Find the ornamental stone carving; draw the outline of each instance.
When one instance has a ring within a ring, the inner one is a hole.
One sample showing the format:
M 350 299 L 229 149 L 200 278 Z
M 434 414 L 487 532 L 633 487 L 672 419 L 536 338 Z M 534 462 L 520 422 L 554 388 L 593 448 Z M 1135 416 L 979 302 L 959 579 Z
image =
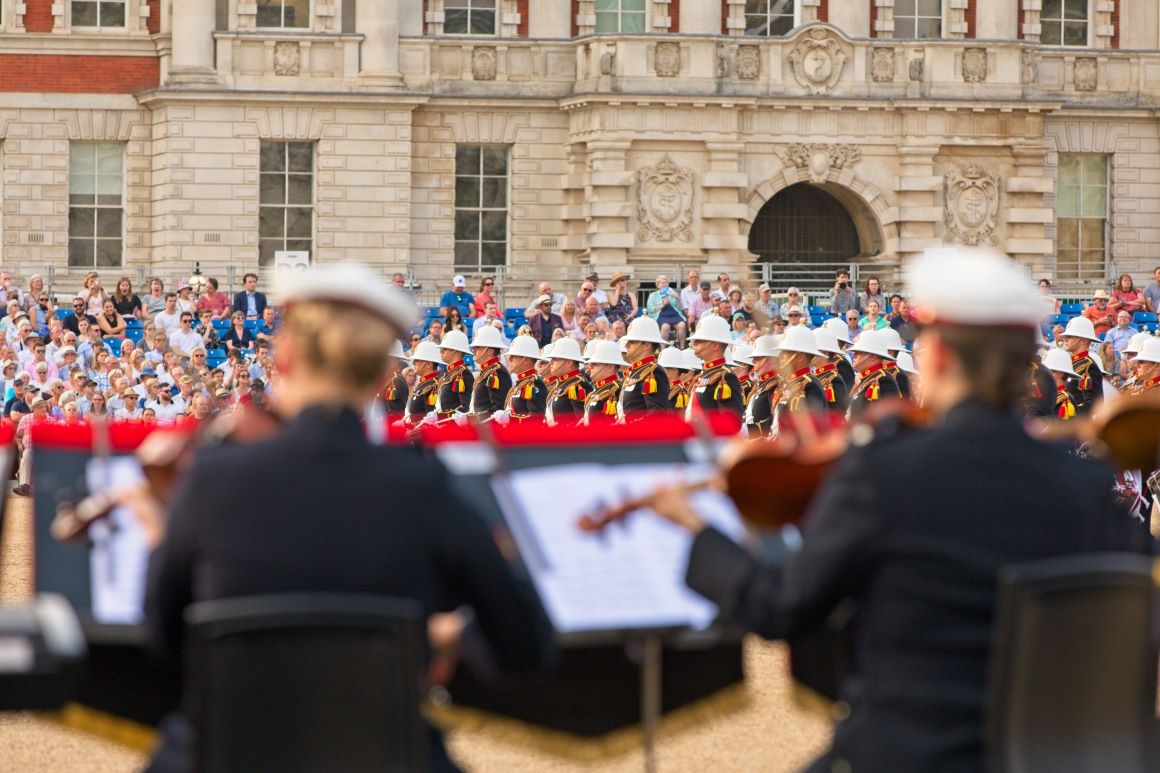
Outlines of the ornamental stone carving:
M 968 83 L 980 83 L 986 81 L 988 74 L 988 56 L 986 48 L 967 48 L 963 50 L 961 67 L 963 80 Z
M 792 66 L 795 78 L 800 85 L 812 94 L 826 94 L 838 83 L 848 57 L 837 39 L 825 28 L 810 29 L 810 32 L 788 53 L 788 60 Z
M 979 164 L 971 164 L 960 170 L 956 169 L 947 172 L 944 177 L 945 187 L 944 220 L 947 230 L 945 241 L 959 243 L 970 246 L 996 243 L 997 216 L 999 201 L 998 180 Z
M 861 153 L 859 148 L 846 144 L 833 145 L 821 144 L 799 144 L 790 144 L 781 155 L 784 162 L 805 171 L 813 183 L 821 183 L 827 180 L 832 170 L 840 170 L 852 167 L 861 161 Z
M 1079 91 L 1095 91 L 1098 83 L 1098 75 L 1097 60 L 1093 57 L 1076 57 L 1074 64 L 1073 81 L 1075 89 Z
M 692 240 L 693 206 L 693 187 L 694 173 L 692 169 L 678 166 L 667 154 L 656 166 L 641 168 L 637 173 L 639 183 L 637 209 L 639 223 L 638 240 L 645 241 L 671 242 L 677 240 L 687 242 Z
M 1023 50 L 1023 72 L 1022 77 L 1023 83 L 1029 86 L 1039 80 L 1039 59 L 1029 47 Z
M 680 74 L 681 64 L 681 56 L 680 43 L 663 42 L 656 44 L 654 58 L 654 69 L 659 77 L 675 77 Z
M 497 72 L 497 52 L 495 47 L 474 47 L 472 54 L 472 76 L 474 80 L 483 81 L 495 80 Z
M 894 48 L 875 48 L 871 50 L 870 69 L 871 76 L 874 82 L 883 83 L 891 82 L 895 79 L 896 61 L 896 54 Z
M 738 78 L 749 80 L 757 79 L 761 72 L 761 57 L 760 48 L 755 45 L 742 45 L 738 47 L 736 58 L 736 73 Z
M 289 41 L 281 41 L 274 44 L 273 61 L 274 72 L 276 76 L 296 76 L 300 74 L 301 62 L 300 46 L 297 42 Z

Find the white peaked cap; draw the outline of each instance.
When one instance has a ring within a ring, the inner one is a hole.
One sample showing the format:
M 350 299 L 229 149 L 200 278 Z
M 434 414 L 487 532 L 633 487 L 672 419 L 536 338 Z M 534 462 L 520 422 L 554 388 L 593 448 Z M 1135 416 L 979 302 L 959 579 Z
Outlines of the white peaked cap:
M 467 354 L 471 354 L 468 344 L 468 340 L 466 336 L 463 332 L 457 330 L 453 330 L 443 334 L 439 348 L 452 350 Z
M 578 363 L 582 361 L 581 351 L 578 343 L 575 339 L 568 337 L 558 339 L 552 346 L 552 349 L 549 355 L 549 359 L 561 359 L 570 360 Z
M 503 351 L 508 348 L 504 343 L 499 330 L 493 326 L 489 325 L 485 325 L 476 333 L 474 339 L 471 343 L 471 348 L 491 348 Z
M 547 362 L 551 360 L 551 354 L 554 347 L 554 342 L 550 342 L 541 349 L 539 359 L 542 361 Z
M 908 263 L 905 272 L 908 297 L 913 298 L 917 317 L 921 322 L 968 326 L 1037 326 L 1044 315 L 1043 295 L 1010 258 L 994 250 L 980 247 L 953 246 L 928 250 Z
M 903 349 L 898 352 L 897 363 L 900 369 L 905 372 L 911 374 L 918 374 L 913 357 L 909 351 Z
M 779 352 L 778 343 L 779 345 L 778 337 L 771 335 L 763 335 L 755 340 L 751 358 L 773 357 L 777 356 Z
M 276 290 L 284 308 L 303 301 L 328 301 L 360 307 L 380 317 L 401 331 L 416 323 L 418 316 L 417 308 L 406 295 L 395 290 L 378 275 L 360 263 L 341 263 L 312 266 L 301 272 L 281 274 L 276 283 Z
M 1082 338 L 1094 342 L 1098 342 L 1099 338 L 1095 335 L 1093 323 L 1090 319 L 1082 316 L 1078 316 L 1069 320 L 1064 332 L 1060 335 Z
M 1145 330 L 1132 336 L 1122 353 L 1127 354 L 1138 354 L 1145 341 L 1152 337 L 1150 333 Z
M 412 353 L 411 361 L 426 361 L 436 363 L 442 362 L 438 347 L 434 342 L 428 341 L 421 341 L 415 348 Z
M 753 365 L 752 359 L 753 347 L 746 343 L 736 343 L 732 350 L 734 363 L 750 366 Z
M 669 343 L 661 337 L 659 325 L 655 320 L 647 316 L 642 316 L 634 319 L 630 322 L 626 333 L 621 340 L 628 341 L 636 341 L 654 343 L 663 345 Z
M 849 332 L 848 323 L 842 319 L 838 318 L 830 318 L 825 321 L 823 325 L 824 327 L 834 333 L 838 341 L 848 344 L 853 344 L 849 336 Z
M 697 327 L 689 341 L 708 341 L 731 345 L 733 341 L 729 323 L 724 319 L 714 314 L 703 318 L 697 323 Z
M 604 340 L 596 340 L 592 342 L 590 357 L 588 359 L 589 364 L 597 364 L 612 365 L 620 367 L 628 366 L 628 364 L 621 355 L 618 344 L 615 342 Z
M 813 330 L 816 346 L 820 352 L 826 352 L 836 354 L 842 354 L 835 332 L 824 326 Z
M 516 336 L 508 350 L 508 357 L 517 356 L 538 359 L 540 355 L 539 347 L 534 338 L 527 335 Z
M 1065 350 L 1057 347 L 1049 350 L 1043 356 L 1042 361 L 1043 365 L 1049 370 L 1075 376 L 1077 375 L 1072 365 L 1070 354 Z
M 802 353 L 814 356 L 819 356 L 820 352 L 817 347 L 815 337 L 812 330 L 803 326 L 792 326 L 787 328 L 778 347 L 780 351 L 784 351 Z
M 1150 337 L 1140 346 L 1140 351 L 1136 359 L 1137 361 L 1155 363 L 1160 363 L 1160 338 Z
M 404 359 L 406 358 L 401 341 L 397 339 L 390 346 L 389 356 L 399 359 Z
M 905 345 L 903 343 L 900 335 L 897 330 L 888 326 L 878 330 L 877 333 L 882 338 L 885 343 L 887 350 L 892 350 L 899 351 L 905 349 Z
M 879 334 L 880 331 L 872 330 L 865 330 L 859 336 L 849 351 L 871 354 L 889 359 L 890 355 L 886 348 L 886 343 Z
M 689 348 L 683 351 L 686 362 L 686 369 L 694 371 L 701 371 L 703 368 L 703 363 L 696 355 L 692 348 Z
M 683 351 L 674 347 L 668 347 L 662 350 L 658 358 L 658 365 L 663 368 L 670 368 L 688 370 L 688 363 Z
M 593 347 L 597 340 L 598 339 L 593 339 L 593 340 L 586 342 L 581 355 L 583 362 L 587 362 L 592 353 Z

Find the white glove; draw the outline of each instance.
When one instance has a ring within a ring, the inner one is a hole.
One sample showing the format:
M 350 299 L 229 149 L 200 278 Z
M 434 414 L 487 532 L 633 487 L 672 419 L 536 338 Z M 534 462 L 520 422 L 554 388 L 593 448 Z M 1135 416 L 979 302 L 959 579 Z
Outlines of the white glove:
M 491 419 L 497 424 L 501 426 L 507 426 L 510 421 L 510 415 L 508 411 L 504 410 L 493 412 Z
M 436 412 L 432 411 L 425 414 L 420 424 L 434 424 L 437 420 Z
M 466 414 L 461 412 L 456 412 L 458 413 L 453 414 L 453 420 L 456 425 L 461 427 L 467 425 L 468 418 Z

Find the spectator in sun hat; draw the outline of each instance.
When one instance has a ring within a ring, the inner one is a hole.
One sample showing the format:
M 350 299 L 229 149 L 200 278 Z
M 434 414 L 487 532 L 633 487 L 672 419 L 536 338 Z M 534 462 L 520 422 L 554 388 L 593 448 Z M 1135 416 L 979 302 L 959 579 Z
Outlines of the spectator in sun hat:
M 1104 290 L 1098 290 L 1093 293 L 1093 303 L 1083 310 L 1083 316 L 1091 321 L 1097 337 L 1103 336 L 1115 323 L 1114 311 L 1109 307 L 1109 296 Z

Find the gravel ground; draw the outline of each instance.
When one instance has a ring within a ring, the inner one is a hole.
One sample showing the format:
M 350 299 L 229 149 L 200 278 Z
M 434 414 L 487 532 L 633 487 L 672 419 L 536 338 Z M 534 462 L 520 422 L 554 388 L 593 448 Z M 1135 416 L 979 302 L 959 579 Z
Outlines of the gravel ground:
M 663 773 L 703 773 L 707 771 L 758 771 L 774 773 L 801 769 L 827 742 L 829 733 L 827 722 L 794 708 L 789 699 L 784 648 L 754 640 L 747 642 L 746 653 L 751 703 L 746 709 L 661 740 L 658 749 L 658 769 Z M 26 714 L 0 714 L 0 769 L 6 773 L 109 773 L 141 770 L 144 760 L 140 755 L 117 745 L 46 722 Z M 643 758 L 639 751 L 589 766 L 565 761 L 489 736 L 484 730 L 459 732 L 449 737 L 452 753 L 466 769 L 480 773 L 571 773 L 575 772 L 634 773 L 643 769 Z M 31 595 L 33 569 L 31 547 L 31 504 L 29 499 L 9 498 L 4 542 L 0 547 L 0 601 L 10 603 L 25 600 Z

